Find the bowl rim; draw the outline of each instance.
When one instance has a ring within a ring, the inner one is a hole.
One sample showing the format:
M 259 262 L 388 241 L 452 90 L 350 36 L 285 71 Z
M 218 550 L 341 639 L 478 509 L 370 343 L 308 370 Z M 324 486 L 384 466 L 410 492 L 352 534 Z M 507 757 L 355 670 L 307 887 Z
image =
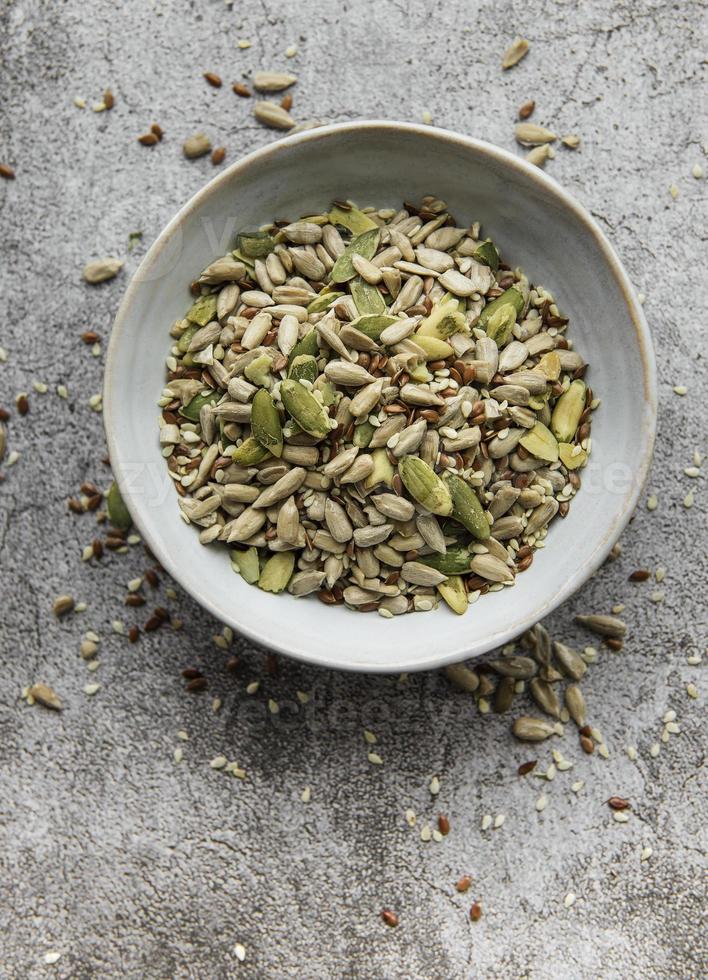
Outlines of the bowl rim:
M 326 125 L 280 138 L 241 157 L 211 179 L 190 198 L 160 232 L 142 259 L 126 289 L 113 322 L 104 370 L 103 419 L 113 476 L 133 520 L 143 539 L 162 566 L 175 581 L 220 622 L 225 622 L 253 642 L 313 666 L 329 669 L 380 674 L 436 669 L 455 662 L 475 658 L 513 639 L 567 600 L 600 567 L 632 516 L 647 479 L 652 459 L 657 423 L 657 387 L 655 355 L 650 331 L 633 286 L 619 258 L 602 230 L 586 208 L 548 174 L 509 151 L 481 139 L 423 124 L 374 119 L 366 119 Z M 149 519 L 143 520 L 139 499 L 134 498 L 122 471 L 114 418 L 113 360 L 122 339 L 135 297 L 146 281 L 144 274 L 167 245 L 176 229 L 216 191 L 262 161 L 284 153 L 295 145 L 325 141 L 330 136 L 355 131 L 405 133 L 472 150 L 524 176 L 552 195 L 565 210 L 570 211 L 594 240 L 610 272 L 620 288 L 635 331 L 642 364 L 644 398 L 647 408 L 639 440 L 640 460 L 636 479 L 621 511 L 606 531 L 592 554 L 564 583 L 554 596 L 540 603 L 521 629 L 518 624 L 490 635 L 491 643 L 482 650 L 472 652 L 459 649 L 399 662 L 392 666 L 340 660 L 312 655 L 305 649 L 289 647 L 286 642 L 265 641 L 251 627 L 239 622 L 233 613 L 225 615 L 199 586 L 183 583 L 178 562 L 154 540 Z

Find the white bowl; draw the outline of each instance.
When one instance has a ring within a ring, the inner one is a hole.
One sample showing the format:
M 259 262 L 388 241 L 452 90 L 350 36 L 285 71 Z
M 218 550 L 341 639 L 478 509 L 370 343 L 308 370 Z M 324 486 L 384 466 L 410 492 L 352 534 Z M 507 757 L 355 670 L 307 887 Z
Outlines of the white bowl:
M 628 277 L 601 231 L 583 208 L 547 175 L 515 156 L 482 141 L 424 126 L 375 121 L 332 125 L 279 140 L 231 165 L 194 196 L 167 226 L 145 256 L 124 297 L 110 339 L 104 389 L 104 415 L 112 467 L 125 502 L 146 542 L 171 576 L 219 620 L 258 643 L 312 664 L 359 671 L 394 672 L 431 668 L 479 655 L 517 636 L 570 596 L 602 562 L 633 512 L 650 463 L 656 419 L 655 361 L 649 332 Z M 593 420 L 593 451 L 567 518 L 553 522 L 545 546 L 512 588 L 486 595 L 461 618 L 442 607 L 433 612 L 383 618 L 288 595 L 273 596 L 245 583 L 231 571 L 227 548 L 200 545 L 195 528 L 184 525 L 158 444 L 158 398 L 163 387 L 170 326 L 189 305 L 188 284 L 233 241 L 235 233 L 274 219 L 321 211 L 334 199 L 349 197 L 361 205 L 395 206 L 431 193 L 447 201 L 459 224 L 480 220 L 509 263 L 522 266 L 531 280 L 549 288 L 570 318 L 569 336 L 591 364 L 587 379 L 602 403 Z

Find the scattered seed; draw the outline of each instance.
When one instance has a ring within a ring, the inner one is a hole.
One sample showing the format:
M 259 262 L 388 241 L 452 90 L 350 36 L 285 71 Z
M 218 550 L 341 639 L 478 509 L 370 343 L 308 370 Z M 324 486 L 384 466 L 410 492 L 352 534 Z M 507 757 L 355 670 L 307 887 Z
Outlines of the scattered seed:
M 381 913 L 381 917 L 385 924 L 393 928 L 397 927 L 399 923 L 399 919 L 397 914 L 391 910 L 387 909 L 383 909 Z
M 233 84 L 232 88 L 235 94 L 243 98 L 250 97 L 252 93 L 246 84 L 238 82 Z
M 226 152 L 225 147 L 218 147 L 213 150 L 211 154 L 211 160 L 212 164 L 216 166 L 221 164 L 225 158 Z
M 204 78 L 211 87 L 218 88 L 222 87 L 222 80 L 220 76 L 212 72 L 206 72 L 202 74 Z
M 522 120 L 528 119 L 532 114 L 535 108 L 535 101 L 530 99 L 523 102 L 518 109 L 518 118 Z
M 9 165 L 4 163 L 0 163 L 0 177 L 7 180 L 14 180 L 16 176 L 13 168 Z
M 75 601 L 73 597 L 69 595 L 60 595 L 54 600 L 52 608 L 55 616 L 59 618 L 64 616 L 73 611 L 75 607 Z
M 480 920 L 482 916 L 482 908 L 479 902 L 476 902 L 472 904 L 470 911 L 470 917 L 471 921 L 476 922 Z
M 506 70 L 511 68 L 518 64 L 527 54 L 530 48 L 530 44 L 527 40 L 520 37 L 516 37 L 509 47 L 505 50 L 502 60 L 502 69 Z
M 62 710 L 62 704 L 60 698 L 52 688 L 44 683 L 39 682 L 32 685 L 29 689 L 28 693 L 34 701 L 39 703 L 48 708 L 55 710 Z
M 187 139 L 183 144 L 183 155 L 189 159 L 196 159 L 209 153 L 212 148 L 211 141 L 204 133 L 198 132 Z
M 459 878 L 455 885 L 456 890 L 460 893 L 464 893 L 468 891 L 471 886 L 472 882 L 472 877 L 468 875 L 464 875 Z

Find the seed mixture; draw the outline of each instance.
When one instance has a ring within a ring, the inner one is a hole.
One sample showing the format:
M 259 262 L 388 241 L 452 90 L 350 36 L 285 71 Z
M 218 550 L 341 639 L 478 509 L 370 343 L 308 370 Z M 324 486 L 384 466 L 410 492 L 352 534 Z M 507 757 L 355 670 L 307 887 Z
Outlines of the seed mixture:
M 524 273 L 503 263 L 494 242 L 481 236 L 479 224 L 459 228 L 443 201 L 427 196 L 418 207 L 406 203 L 401 210 L 357 208 L 350 202 L 335 202 L 329 211 L 239 234 L 235 249 L 208 266 L 192 286 L 193 306 L 171 328 L 175 343 L 167 360 L 167 381 L 160 400 L 160 444 L 177 491 L 182 519 L 199 527 L 200 542 L 229 545 L 234 571 L 267 592 L 307 595 L 387 617 L 435 608 L 440 597 L 459 615 L 485 591 L 500 591 L 530 566 L 553 518 L 566 516 L 589 454 L 593 393 L 583 379 L 587 364 L 566 336 L 568 323 L 545 288 L 530 284 Z

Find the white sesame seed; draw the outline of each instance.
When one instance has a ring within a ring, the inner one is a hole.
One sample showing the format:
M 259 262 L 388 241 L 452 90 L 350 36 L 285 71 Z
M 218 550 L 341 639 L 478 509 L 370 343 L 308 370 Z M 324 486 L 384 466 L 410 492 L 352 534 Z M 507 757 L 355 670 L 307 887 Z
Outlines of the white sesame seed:
M 645 846 L 642 850 L 640 854 L 640 860 L 643 862 L 647 860 L 651 857 L 653 853 L 653 849 L 649 846 Z
M 491 827 L 493 820 L 492 816 L 489 814 L 485 814 L 482 819 L 481 824 L 481 829 L 484 831 L 488 830 Z
M 683 504 L 684 508 L 689 509 L 693 507 L 694 503 L 694 495 L 692 490 L 686 494 L 683 500 Z
M 698 699 L 699 695 L 699 691 L 695 684 L 689 683 L 686 687 L 686 692 L 690 698 L 694 699 Z
M 428 110 L 423 110 L 421 117 L 422 121 L 425 125 L 432 125 L 432 113 Z
M 629 822 L 630 817 L 628 812 L 624 810 L 620 811 L 613 811 L 613 818 L 616 822 L 621 823 L 625 823 Z
M 638 756 L 637 751 L 635 747 L 629 744 L 626 749 L 626 753 L 628 757 L 631 761 L 636 761 Z
M 184 741 L 188 741 L 189 737 L 188 733 L 184 730 L 180 730 L 177 732 L 177 736 L 180 740 Z
M 682 385 L 678 385 L 673 387 L 674 393 L 680 396 L 685 396 L 688 390 L 686 386 Z
M 49 951 L 44 956 L 44 960 L 45 964 L 50 965 L 57 963 L 61 956 L 61 953 L 57 951 Z
M 502 827 L 505 821 L 505 814 L 498 814 L 494 819 L 493 824 L 493 828 L 498 829 Z
M 569 908 L 573 906 L 576 900 L 576 895 L 572 892 L 568 892 L 564 898 L 563 905 L 564 903 L 565 908 Z
M 363 736 L 365 740 L 368 744 L 377 744 L 377 736 L 372 732 L 368 730 L 364 729 L 363 732 Z
M 246 952 L 245 948 L 242 944 L 238 943 L 234 947 L 234 953 L 237 959 L 241 962 L 245 961 L 246 956 Z
M 425 842 L 431 841 L 432 836 L 432 832 L 430 826 L 426 823 L 422 828 L 420 834 L 420 839 Z
M 371 764 L 378 765 L 383 765 L 383 760 L 379 754 L 374 752 L 369 752 L 367 756 L 368 760 Z
M 651 494 L 648 498 L 646 504 L 647 510 L 652 511 L 656 510 L 658 506 L 658 499 L 655 494 Z
M 545 794 L 541 794 L 537 800 L 536 799 L 535 808 L 538 812 L 542 812 L 546 807 L 548 802 L 548 798 Z
M 174 751 L 173 755 L 174 759 L 174 762 L 178 764 L 182 761 L 183 757 L 183 752 L 182 748 L 178 747 Z
M 429 791 L 431 795 L 435 796 L 439 794 L 441 786 L 439 778 L 437 776 L 433 776 L 429 784 Z
M 311 789 L 308 785 L 302 790 L 301 797 L 301 801 L 304 803 L 309 803 L 311 800 Z
M 657 741 L 650 746 L 649 753 L 652 758 L 656 758 L 660 752 L 660 745 Z
M 692 166 L 691 172 L 692 176 L 696 179 L 702 179 L 704 175 L 704 171 L 702 166 L 697 163 Z
M 260 686 L 260 682 L 257 680 L 249 683 L 246 688 L 246 692 L 250 695 L 254 695 L 258 690 Z
M 213 757 L 209 764 L 209 767 L 215 770 L 220 770 L 225 768 L 228 760 L 224 755 Z
M 571 785 L 571 790 L 576 794 L 580 792 L 583 788 L 585 784 L 583 780 L 578 780 Z
M 101 683 L 92 683 L 84 686 L 83 690 L 86 695 L 92 696 L 98 692 L 101 687 Z
M 416 823 L 416 816 L 415 812 L 411 809 L 407 809 L 405 812 L 405 816 L 406 822 L 410 827 L 414 827 Z

